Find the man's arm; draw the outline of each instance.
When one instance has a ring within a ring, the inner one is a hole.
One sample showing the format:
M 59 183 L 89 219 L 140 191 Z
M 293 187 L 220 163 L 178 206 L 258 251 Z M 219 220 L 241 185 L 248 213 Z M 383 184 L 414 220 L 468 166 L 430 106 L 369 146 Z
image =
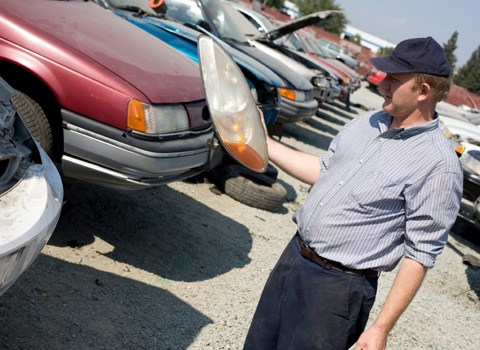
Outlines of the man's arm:
M 276 165 L 291 176 L 307 184 L 312 185 L 314 184 L 318 177 L 320 172 L 320 164 L 319 159 L 317 156 L 298 151 L 280 143 L 267 136 L 267 140 L 269 159 Z
M 355 350 L 383 350 L 386 348 L 387 338 L 388 335 L 401 315 L 410 303 L 419 289 L 428 269 L 416 261 L 409 258 L 404 258 L 398 272 L 384 305 L 379 315 L 373 325 L 362 334 L 356 344 Z
M 312 185 L 315 183 L 320 173 L 320 162 L 317 156 L 298 151 L 276 141 L 269 136 L 263 115 L 263 112 L 257 107 L 266 137 L 269 160 L 271 161 L 281 169 L 291 176 L 307 184 Z

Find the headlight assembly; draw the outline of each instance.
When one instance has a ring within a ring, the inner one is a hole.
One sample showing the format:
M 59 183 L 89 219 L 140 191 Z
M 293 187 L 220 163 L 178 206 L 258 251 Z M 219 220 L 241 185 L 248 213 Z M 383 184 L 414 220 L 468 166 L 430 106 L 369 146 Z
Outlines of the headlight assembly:
M 292 101 L 303 102 L 305 101 L 305 92 L 303 91 L 289 89 L 283 88 L 278 88 L 279 92 L 280 90 L 280 95 L 285 98 L 292 100 Z
M 476 173 L 480 175 L 480 151 L 474 150 L 472 150 L 467 152 L 462 155 L 461 160 L 464 166 L 470 169 Z
M 206 35 L 199 35 L 198 40 L 199 64 L 207 101 L 216 133 L 227 152 L 235 159 L 248 168 L 257 172 L 264 172 L 268 164 L 268 155 L 265 135 L 255 100 L 242 72 L 227 52 L 212 38 Z
M 131 99 L 128 104 L 127 126 L 130 130 L 153 136 L 181 132 L 185 131 L 189 129 L 189 122 L 188 115 L 183 105 L 153 105 L 139 101 L 135 99 Z

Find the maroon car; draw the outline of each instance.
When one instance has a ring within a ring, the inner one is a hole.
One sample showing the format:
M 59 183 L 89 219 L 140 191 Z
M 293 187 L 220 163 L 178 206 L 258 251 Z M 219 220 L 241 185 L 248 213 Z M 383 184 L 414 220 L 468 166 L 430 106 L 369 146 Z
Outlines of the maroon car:
M 218 164 L 223 151 L 214 140 L 214 133 L 197 64 L 154 37 L 117 16 L 92 3 L 82 1 L 20 0 L 2 0 L 0 7 L 0 74 L 17 92 L 13 101 L 32 133 L 51 157 L 62 166 L 64 176 L 73 177 L 109 186 L 126 189 L 137 189 L 166 183 L 191 177 Z

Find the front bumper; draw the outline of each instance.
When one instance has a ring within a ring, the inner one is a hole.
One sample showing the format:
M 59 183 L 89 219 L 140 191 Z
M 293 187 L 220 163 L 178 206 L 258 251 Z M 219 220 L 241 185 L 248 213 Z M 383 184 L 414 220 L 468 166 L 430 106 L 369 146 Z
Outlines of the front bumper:
M 0 205 L 0 225 L 2 233 L 0 237 L 0 295 L 4 293 L 38 256 L 50 238 L 59 220 L 63 201 L 63 188 L 60 176 L 54 164 L 42 149 L 37 145 L 43 164 L 36 164 L 30 167 L 23 178 L 7 192 L 1 196 Z
M 214 135 L 212 128 L 194 133 L 166 137 L 162 139 L 157 138 L 141 139 L 132 136 L 123 131 L 83 117 L 69 111 L 62 110 L 64 145 L 64 155 L 62 159 L 63 176 L 75 178 L 113 188 L 132 190 L 161 185 L 176 181 L 182 180 L 212 169 L 220 163 L 223 156 L 222 148 L 218 143 L 212 142 Z
M 282 97 L 280 107 L 280 113 L 277 119 L 277 123 L 283 124 L 284 123 L 294 123 L 308 119 L 315 115 L 318 107 L 318 103 L 315 99 L 311 100 L 302 102 L 293 101 Z
M 327 101 L 328 97 L 331 93 L 331 92 L 330 88 L 324 87 L 314 87 L 313 92 L 315 101 L 316 99 L 318 103 L 322 103 L 326 101 Z

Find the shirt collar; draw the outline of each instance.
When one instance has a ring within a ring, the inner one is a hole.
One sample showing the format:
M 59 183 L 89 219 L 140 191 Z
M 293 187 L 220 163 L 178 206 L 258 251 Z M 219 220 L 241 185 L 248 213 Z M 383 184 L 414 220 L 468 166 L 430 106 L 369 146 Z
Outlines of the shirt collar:
M 392 116 L 385 112 L 379 114 L 377 121 L 380 133 L 384 133 L 390 130 L 394 135 L 401 133 L 403 137 L 408 137 L 412 136 L 438 128 L 439 120 L 437 111 L 435 112 L 434 119 L 430 121 L 415 126 L 402 128 L 394 128 L 387 130 L 392 120 Z

